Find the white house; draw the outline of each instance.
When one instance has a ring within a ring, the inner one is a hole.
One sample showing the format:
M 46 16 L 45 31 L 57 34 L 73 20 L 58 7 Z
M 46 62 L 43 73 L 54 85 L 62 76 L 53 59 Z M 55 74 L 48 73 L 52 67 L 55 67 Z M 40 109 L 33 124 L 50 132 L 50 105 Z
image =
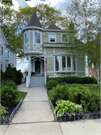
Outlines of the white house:
M 17 52 L 9 46 L 9 45 L 1 29 L 0 27 L 0 71 L 1 69 L 4 73 L 5 71 L 8 66 L 9 63 L 12 67 L 16 67 L 16 54 Z

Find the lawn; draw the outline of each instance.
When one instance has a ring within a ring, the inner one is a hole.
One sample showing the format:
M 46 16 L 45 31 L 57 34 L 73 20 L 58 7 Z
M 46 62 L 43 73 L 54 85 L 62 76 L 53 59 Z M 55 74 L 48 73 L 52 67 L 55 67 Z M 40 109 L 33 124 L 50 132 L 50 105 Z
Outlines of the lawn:
M 28 92 L 23 92 L 19 91 L 18 96 L 16 99 L 16 101 L 20 101 L 22 98 L 22 101 L 25 97 L 27 93 Z

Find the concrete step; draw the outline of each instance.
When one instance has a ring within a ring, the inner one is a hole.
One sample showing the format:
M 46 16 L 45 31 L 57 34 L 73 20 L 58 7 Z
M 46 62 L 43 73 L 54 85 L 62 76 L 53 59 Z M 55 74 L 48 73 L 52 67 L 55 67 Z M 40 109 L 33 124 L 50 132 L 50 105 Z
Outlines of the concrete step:
M 43 86 L 44 88 L 45 85 L 44 78 L 42 77 L 37 78 L 39 77 L 35 78 L 31 78 L 30 81 L 30 87 L 39 87 Z

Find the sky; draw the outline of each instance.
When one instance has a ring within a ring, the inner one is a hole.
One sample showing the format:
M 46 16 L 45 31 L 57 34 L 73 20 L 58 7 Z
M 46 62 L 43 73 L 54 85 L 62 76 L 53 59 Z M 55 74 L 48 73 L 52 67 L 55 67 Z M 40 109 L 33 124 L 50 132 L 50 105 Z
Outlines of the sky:
M 56 9 L 60 10 L 62 12 L 63 16 L 66 12 L 67 6 L 68 8 L 71 4 L 71 0 L 33 0 L 29 1 L 21 0 L 12 0 L 14 6 L 11 7 L 14 8 L 16 10 L 20 9 L 19 8 L 19 6 L 24 8 L 29 6 L 32 7 L 33 7 L 37 4 L 42 3 L 50 5 L 50 6 L 55 8 Z M 17 59 L 17 65 L 16 63 L 17 70 L 22 70 L 20 71 L 24 72 L 24 70 L 28 69 L 28 61 L 26 59 L 22 61 L 23 60 Z

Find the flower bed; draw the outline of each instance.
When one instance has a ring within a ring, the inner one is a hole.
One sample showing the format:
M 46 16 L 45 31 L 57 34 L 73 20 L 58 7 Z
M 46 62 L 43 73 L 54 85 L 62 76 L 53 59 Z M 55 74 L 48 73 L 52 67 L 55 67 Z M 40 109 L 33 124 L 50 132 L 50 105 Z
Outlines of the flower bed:
M 72 114 L 71 118 L 70 116 L 66 114 L 62 114 L 64 115 L 60 117 L 57 117 L 57 115 L 54 109 L 56 106 L 52 104 L 50 100 L 49 101 L 50 105 L 54 114 L 55 120 L 56 121 L 72 121 L 84 119 L 99 119 L 101 114 L 100 110 L 96 112 L 92 112 L 83 114 L 83 115 L 79 113 L 75 113 L 77 114 L 74 116 Z

